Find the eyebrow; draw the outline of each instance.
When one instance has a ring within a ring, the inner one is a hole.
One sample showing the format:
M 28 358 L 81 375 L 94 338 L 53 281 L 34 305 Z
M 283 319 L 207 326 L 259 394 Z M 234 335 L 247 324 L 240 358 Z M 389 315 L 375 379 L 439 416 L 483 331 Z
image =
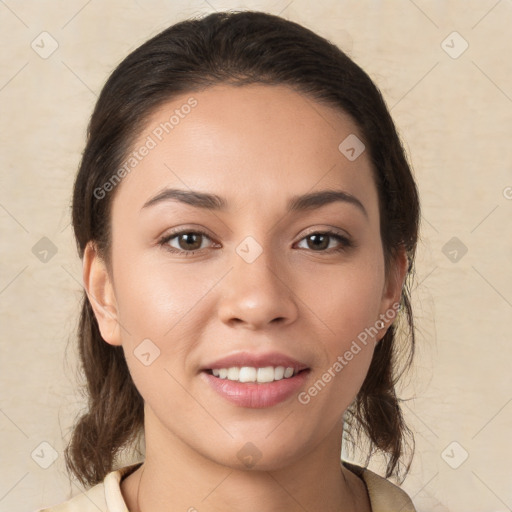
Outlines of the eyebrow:
M 197 208 L 215 211 L 225 211 L 228 206 L 227 201 L 218 195 L 196 191 L 166 188 L 145 203 L 142 209 L 149 207 L 162 202 L 171 201 L 176 201 L 190 205 Z M 288 202 L 287 207 L 287 212 L 300 212 L 313 210 L 335 202 L 341 202 L 353 205 L 359 209 L 367 218 L 368 214 L 361 201 L 351 194 L 340 190 L 323 190 L 297 196 L 293 196 Z

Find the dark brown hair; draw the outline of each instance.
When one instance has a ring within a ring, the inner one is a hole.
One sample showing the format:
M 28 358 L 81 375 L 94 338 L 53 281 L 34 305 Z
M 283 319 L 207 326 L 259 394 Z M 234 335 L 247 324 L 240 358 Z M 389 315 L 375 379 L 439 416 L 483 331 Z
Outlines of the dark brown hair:
M 145 43 L 125 58 L 111 74 L 100 95 L 89 123 L 87 142 L 74 186 L 72 213 L 73 226 L 80 258 L 89 240 L 93 241 L 109 266 L 110 210 L 115 190 L 101 196 L 97 192 L 119 169 L 151 114 L 161 105 L 177 96 L 223 83 L 239 86 L 250 84 L 286 85 L 316 101 L 322 102 L 349 114 L 357 125 L 372 162 L 379 195 L 381 234 L 387 270 L 398 251 L 404 248 L 409 258 L 408 284 L 411 278 L 418 233 L 419 203 L 416 187 L 396 129 L 379 91 L 367 74 L 336 46 L 299 24 L 262 12 L 245 11 L 214 13 L 201 18 L 182 21 L 168 28 Z M 119 451 L 131 446 L 143 431 L 143 401 L 132 380 L 121 347 L 110 346 L 102 338 L 91 306 L 84 292 L 78 331 L 79 355 L 85 378 L 88 408 L 75 425 L 65 453 L 67 467 L 82 483 L 91 485 L 99 482 L 114 468 Z M 375 450 L 385 455 L 387 462 L 386 476 L 401 475 L 408 439 L 413 439 L 404 422 L 394 387 L 403 370 L 410 365 L 414 350 L 413 316 L 406 283 L 403 290 L 398 318 L 377 345 L 368 374 L 346 417 L 354 444 L 363 434 L 370 444 L 369 457 Z M 399 346 L 396 334 L 397 324 L 404 331 Z

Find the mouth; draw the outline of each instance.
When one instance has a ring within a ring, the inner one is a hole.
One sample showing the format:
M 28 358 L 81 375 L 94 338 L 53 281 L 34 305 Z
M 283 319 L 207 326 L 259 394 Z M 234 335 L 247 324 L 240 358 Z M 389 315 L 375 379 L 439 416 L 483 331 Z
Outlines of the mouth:
M 262 355 L 240 353 L 216 361 L 208 365 L 201 370 L 201 376 L 213 390 L 230 403 L 240 407 L 255 408 L 265 408 L 274 406 L 289 399 L 303 387 L 310 371 L 309 367 L 300 362 L 277 353 Z
M 211 369 L 205 370 L 205 372 L 219 379 L 232 381 L 242 383 L 255 383 L 264 384 L 291 378 L 302 372 L 308 371 L 308 369 L 300 369 L 292 367 L 277 366 L 255 367 L 245 366 L 241 367 L 233 366 L 231 367 Z

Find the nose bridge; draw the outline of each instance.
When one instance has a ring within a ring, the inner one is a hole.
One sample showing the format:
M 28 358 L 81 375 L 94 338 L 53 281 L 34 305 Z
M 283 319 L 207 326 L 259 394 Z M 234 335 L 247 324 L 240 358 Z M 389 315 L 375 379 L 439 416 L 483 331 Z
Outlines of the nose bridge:
M 264 247 L 254 237 L 248 236 L 236 247 L 232 260 L 232 269 L 224 286 L 219 312 L 222 321 L 226 323 L 242 323 L 251 329 L 259 328 L 272 322 L 289 323 L 297 317 L 297 308 L 291 290 L 286 284 L 286 277 L 281 274 L 282 268 L 269 247 Z

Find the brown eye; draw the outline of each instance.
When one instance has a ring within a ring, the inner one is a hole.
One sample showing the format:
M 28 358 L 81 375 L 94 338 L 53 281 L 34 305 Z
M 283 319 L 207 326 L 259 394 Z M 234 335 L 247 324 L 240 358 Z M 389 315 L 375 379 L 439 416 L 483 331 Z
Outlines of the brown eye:
M 306 238 L 308 242 L 308 247 L 313 250 L 326 250 L 329 246 L 329 242 L 330 236 L 323 234 L 313 234 Z
M 352 242 L 347 237 L 335 232 L 318 232 L 305 236 L 299 243 L 306 241 L 306 246 L 299 247 L 311 250 L 317 252 L 331 253 L 332 252 L 339 252 L 352 247 Z M 335 243 L 331 244 L 334 239 Z
M 190 232 L 191 233 L 185 233 L 177 236 L 178 242 L 180 249 L 187 250 L 197 250 L 201 248 L 201 245 L 203 236 L 202 234 Z
M 195 251 L 202 250 L 205 246 L 204 242 L 207 240 L 211 241 L 209 236 L 205 233 L 198 231 L 183 231 L 166 236 L 160 240 L 160 245 L 167 249 L 171 252 L 186 255 L 194 254 Z

